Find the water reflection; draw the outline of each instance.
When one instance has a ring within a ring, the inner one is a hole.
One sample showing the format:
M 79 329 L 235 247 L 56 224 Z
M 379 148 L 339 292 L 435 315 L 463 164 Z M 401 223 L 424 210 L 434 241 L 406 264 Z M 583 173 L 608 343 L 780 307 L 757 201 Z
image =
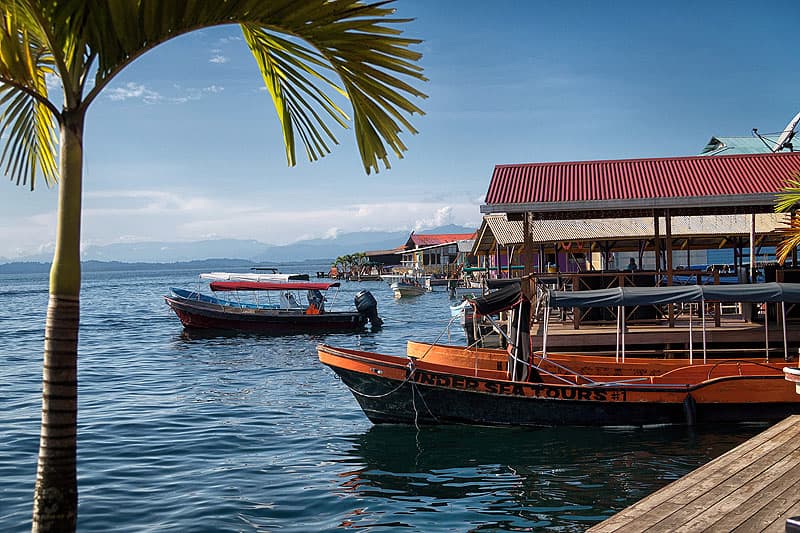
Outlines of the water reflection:
M 352 436 L 353 446 L 341 462 L 350 465 L 341 474 L 341 492 L 369 500 L 366 510 L 347 519 L 362 526 L 391 517 L 412 527 L 421 527 L 408 513 L 424 512 L 437 514 L 446 509 L 449 519 L 458 514 L 462 531 L 466 523 L 475 527 L 514 530 L 552 526 L 581 531 L 742 442 L 764 428 L 736 426 L 715 429 L 714 434 L 685 428 L 563 428 L 517 429 L 462 427 L 425 427 L 418 431 L 412 427 L 386 425 L 372 427 L 363 434 Z

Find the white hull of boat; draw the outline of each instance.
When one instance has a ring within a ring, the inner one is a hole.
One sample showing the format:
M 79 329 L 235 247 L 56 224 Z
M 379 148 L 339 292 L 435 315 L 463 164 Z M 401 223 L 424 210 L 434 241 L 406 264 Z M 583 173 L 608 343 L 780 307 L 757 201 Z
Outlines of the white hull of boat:
M 425 287 L 420 285 L 413 285 L 402 283 L 396 282 L 391 285 L 395 298 L 408 297 L 418 296 L 423 294 L 429 290 Z

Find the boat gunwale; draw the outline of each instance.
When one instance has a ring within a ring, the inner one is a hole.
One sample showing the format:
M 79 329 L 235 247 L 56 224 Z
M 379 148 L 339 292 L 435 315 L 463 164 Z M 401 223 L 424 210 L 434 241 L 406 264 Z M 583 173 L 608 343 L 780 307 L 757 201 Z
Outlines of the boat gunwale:
M 520 381 L 498 379 L 481 375 L 482 371 L 475 375 L 470 375 L 457 371 L 448 371 L 448 369 L 459 369 L 464 368 L 427 363 L 420 361 L 421 365 L 415 362 L 411 372 L 418 370 L 436 375 L 464 377 L 488 382 L 532 386 L 540 385 L 550 387 L 661 392 L 673 393 L 680 392 L 694 392 L 725 381 L 736 381 L 774 379 L 784 380 L 783 373 L 769 374 L 740 374 L 720 376 L 693 383 L 658 383 L 654 380 L 662 376 L 578 376 L 584 378 L 601 378 L 588 383 L 563 383 Z M 409 366 L 390 361 L 385 361 L 380 358 L 372 358 L 368 355 L 377 355 L 383 358 L 402 359 L 398 356 L 347 349 L 336 348 L 325 344 L 319 344 L 317 348 L 318 352 L 323 351 L 333 356 L 356 361 L 367 364 L 384 365 L 391 368 L 409 370 Z M 700 371 L 704 368 L 716 366 L 714 363 L 677 369 L 689 368 Z M 452 390 L 450 387 L 413 382 L 417 385 Z M 649 380 L 650 383 L 623 382 L 625 379 L 636 380 Z M 502 396 L 501 394 L 475 390 L 471 392 Z M 398 381 L 402 380 L 388 376 L 377 376 L 383 379 Z M 373 374 L 356 371 L 351 369 L 351 371 L 372 376 Z M 564 374 L 560 376 L 575 377 L 575 374 Z M 602 378 L 615 378 L 615 381 L 606 381 Z M 325 362 L 329 366 L 337 366 Z

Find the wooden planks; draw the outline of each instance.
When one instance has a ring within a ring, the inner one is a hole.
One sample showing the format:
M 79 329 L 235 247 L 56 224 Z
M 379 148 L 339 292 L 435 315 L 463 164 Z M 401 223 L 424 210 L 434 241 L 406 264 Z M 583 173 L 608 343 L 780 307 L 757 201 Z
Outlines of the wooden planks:
M 726 453 L 588 530 L 592 532 L 679 531 L 686 532 L 709 531 L 767 531 L 784 532 L 787 518 L 800 515 L 800 414 L 788 418 Z

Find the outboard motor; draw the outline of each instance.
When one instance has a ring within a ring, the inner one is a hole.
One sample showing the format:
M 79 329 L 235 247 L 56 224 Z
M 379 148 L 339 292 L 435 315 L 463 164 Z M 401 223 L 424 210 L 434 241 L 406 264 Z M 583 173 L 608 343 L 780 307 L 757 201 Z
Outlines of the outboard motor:
M 373 328 L 380 328 L 383 322 L 379 317 L 377 313 L 377 301 L 369 291 L 365 290 L 361 290 L 354 296 L 354 303 L 359 313 L 367 318 Z
M 321 291 L 317 289 L 312 289 L 307 291 L 307 297 L 309 305 L 313 305 L 320 313 L 324 312 L 324 304 L 325 298 Z

